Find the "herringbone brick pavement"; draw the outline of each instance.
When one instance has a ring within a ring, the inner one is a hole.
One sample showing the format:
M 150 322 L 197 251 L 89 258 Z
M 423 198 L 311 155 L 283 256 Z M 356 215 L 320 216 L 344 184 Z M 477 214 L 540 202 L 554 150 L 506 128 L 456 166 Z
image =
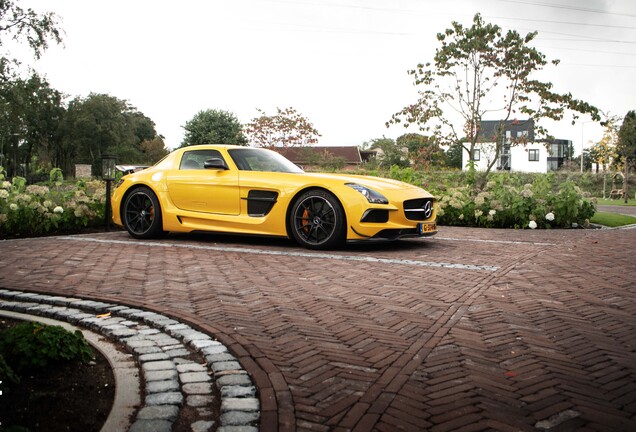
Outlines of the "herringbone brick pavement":
M 225 342 L 255 379 L 262 405 L 261 430 L 344 431 L 557 430 L 636 431 L 636 230 L 480 230 L 443 227 L 436 238 L 389 244 L 361 244 L 328 254 L 303 251 L 287 241 L 180 235 L 154 242 L 137 242 L 121 232 L 68 237 L 2 241 L 0 257 L 0 287 L 102 299 L 144 307 L 179 318 L 212 333 Z

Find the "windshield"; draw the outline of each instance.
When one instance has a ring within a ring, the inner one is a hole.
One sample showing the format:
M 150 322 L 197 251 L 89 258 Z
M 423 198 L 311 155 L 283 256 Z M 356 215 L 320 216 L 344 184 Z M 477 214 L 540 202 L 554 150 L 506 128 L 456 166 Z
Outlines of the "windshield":
M 303 173 L 302 169 L 281 155 L 273 151 L 253 148 L 242 148 L 238 149 L 232 149 L 228 151 L 239 170 L 250 171 L 274 172 L 295 173 Z

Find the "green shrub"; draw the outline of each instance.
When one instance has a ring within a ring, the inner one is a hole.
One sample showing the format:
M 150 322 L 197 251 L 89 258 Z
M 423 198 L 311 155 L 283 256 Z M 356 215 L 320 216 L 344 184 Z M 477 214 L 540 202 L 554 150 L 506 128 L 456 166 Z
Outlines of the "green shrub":
M 73 184 L 63 184 L 60 170 L 54 169 L 50 172 L 50 184 L 28 185 L 22 177 L 14 177 L 12 182 L 5 181 L 3 169 L 0 167 L 0 238 L 36 236 L 59 232 L 72 232 L 103 223 L 105 207 L 105 183 L 97 180 L 89 181 L 79 181 Z
M 567 228 L 578 225 L 587 225 L 595 210 L 595 204 L 584 197 L 582 192 L 572 181 L 556 182 L 554 174 L 535 175 L 532 183 L 520 184 L 526 177 L 509 174 L 493 176 L 482 191 L 476 194 L 468 187 L 451 189 L 439 197 L 438 220 L 440 225 L 450 225 L 505 228 Z
M 14 385 L 19 384 L 20 380 L 11 367 L 7 363 L 4 358 L 4 357 L 0 352 L 0 392 L 4 393 L 8 390 L 10 386 Z
M 52 326 L 34 322 L 22 322 L 16 326 L 5 330 L 0 335 L 0 351 L 10 366 L 17 372 L 46 366 L 53 363 L 69 361 L 77 361 L 88 363 L 93 357 L 92 350 L 79 330 L 72 332 L 66 330 L 59 326 Z
M 475 191 L 472 186 L 473 182 L 465 171 L 422 171 L 394 166 L 388 171 L 356 172 L 362 174 L 383 176 L 420 186 L 437 196 L 439 202 L 438 211 L 438 224 L 443 225 L 508 228 L 569 228 L 574 224 L 585 226 L 595 213 L 595 203 L 586 197 L 590 195 L 580 187 L 580 183 L 597 189 L 599 177 L 591 174 L 569 173 L 552 173 L 544 174 L 499 172 L 490 174 L 484 182 L 485 186 L 481 191 Z

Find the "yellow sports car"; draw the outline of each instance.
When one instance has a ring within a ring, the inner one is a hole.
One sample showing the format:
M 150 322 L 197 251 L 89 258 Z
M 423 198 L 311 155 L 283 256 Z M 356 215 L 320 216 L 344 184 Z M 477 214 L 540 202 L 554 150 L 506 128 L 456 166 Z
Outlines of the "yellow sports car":
M 200 145 L 177 149 L 153 166 L 124 176 L 112 195 L 113 221 L 118 225 L 125 227 L 132 237 L 143 239 L 157 237 L 167 232 L 184 232 L 201 231 L 287 237 L 295 239 L 302 246 L 312 249 L 334 249 L 347 241 L 374 239 L 396 239 L 408 236 L 429 236 L 436 233 L 436 200 L 431 194 L 418 187 L 398 181 L 374 177 L 336 174 L 307 173 L 275 151 L 258 148 L 226 145 Z

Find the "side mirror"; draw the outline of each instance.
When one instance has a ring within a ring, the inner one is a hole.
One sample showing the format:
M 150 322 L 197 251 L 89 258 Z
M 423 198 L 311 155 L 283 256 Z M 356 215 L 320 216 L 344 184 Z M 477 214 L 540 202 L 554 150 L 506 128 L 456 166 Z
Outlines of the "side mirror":
M 207 169 L 212 169 L 227 170 L 228 168 L 223 160 L 219 158 L 213 158 L 206 160 L 204 163 L 204 168 Z

